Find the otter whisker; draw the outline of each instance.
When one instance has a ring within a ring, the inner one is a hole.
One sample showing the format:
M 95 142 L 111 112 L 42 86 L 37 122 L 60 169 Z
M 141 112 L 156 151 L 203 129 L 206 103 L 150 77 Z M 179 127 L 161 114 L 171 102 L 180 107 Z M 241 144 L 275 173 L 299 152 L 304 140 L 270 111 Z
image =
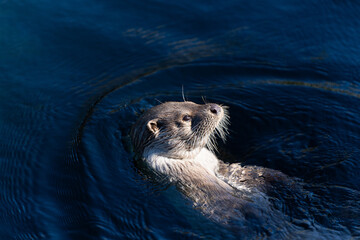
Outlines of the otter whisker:
M 182 84 L 182 97 L 184 102 L 187 102 L 185 98 L 184 92 L 184 88 Z
M 156 98 L 154 98 L 155 100 L 161 104 L 162 104 L 162 102 Z
M 203 101 L 205 103 L 203 104 L 207 104 L 206 97 L 202 96 L 201 97 Z

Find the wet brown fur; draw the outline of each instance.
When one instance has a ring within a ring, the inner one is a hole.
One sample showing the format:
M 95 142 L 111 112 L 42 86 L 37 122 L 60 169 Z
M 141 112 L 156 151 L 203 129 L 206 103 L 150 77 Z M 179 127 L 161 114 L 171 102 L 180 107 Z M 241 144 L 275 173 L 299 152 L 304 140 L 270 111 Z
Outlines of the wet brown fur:
M 257 219 L 266 219 L 270 210 L 267 198 L 265 194 L 273 182 L 292 182 L 287 176 L 277 171 L 255 166 L 244 167 L 239 164 L 226 164 L 220 160 L 212 153 L 208 151 L 206 147 L 214 147 L 214 134 L 217 130 L 219 135 L 224 138 L 226 132 L 226 125 L 228 118 L 226 111 L 222 106 L 222 115 L 214 115 L 209 112 L 210 104 L 197 104 L 190 102 L 166 102 L 150 109 L 141 116 L 132 128 L 131 135 L 135 151 L 147 161 L 150 167 L 168 177 L 170 181 L 175 182 L 181 191 L 194 202 L 194 206 L 198 208 L 206 215 L 218 221 L 227 222 L 228 219 L 253 217 Z M 183 120 L 185 115 L 191 116 L 191 124 Z

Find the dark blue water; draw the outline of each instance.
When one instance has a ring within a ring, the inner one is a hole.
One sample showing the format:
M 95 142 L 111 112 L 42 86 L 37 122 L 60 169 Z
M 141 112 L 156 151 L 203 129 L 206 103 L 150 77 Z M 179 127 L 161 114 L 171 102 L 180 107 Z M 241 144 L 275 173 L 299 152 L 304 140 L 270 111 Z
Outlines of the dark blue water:
M 82 0 L 42 1 L 0 0 L 0 239 L 243 239 L 264 238 L 353 239 L 360 238 L 360 40 L 360 3 L 353 1 L 198 1 L 149 1 Z M 228 105 L 231 118 L 230 135 L 226 144 L 220 144 L 219 156 L 225 161 L 273 168 L 299 180 L 306 194 L 297 196 L 283 188 L 274 198 L 274 207 L 287 216 L 288 223 L 275 231 L 260 232 L 256 225 L 245 234 L 209 219 L 192 207 L 191 202 L 172 186 L 155 181 L 134 161 L 129 140 L 129 129 L 142 111 L 162 101 L 181 100 L 182 85 L 188 100 L 202 103 L 202 96 L 208 101 Z

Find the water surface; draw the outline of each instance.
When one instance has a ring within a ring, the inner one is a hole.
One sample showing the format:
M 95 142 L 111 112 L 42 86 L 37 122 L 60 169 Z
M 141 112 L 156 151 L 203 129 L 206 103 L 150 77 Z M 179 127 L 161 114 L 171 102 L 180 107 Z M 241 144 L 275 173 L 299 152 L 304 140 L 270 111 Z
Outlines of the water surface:
M 360 5 L 353 1 L 291 1 L 196 1 L 87 1 L 79 0 L 67 1 L 4 1 L 0 2 L 0 198 L 0 239 L 11 239 L 251 239 L 257 236 L 272 239 L 306 236 L 311 239 L 352 239 L 360 237 L 360 168 L 359 153 L 360 127 L 359 48 Z M 288 196 L 285 188 L 273 201 L 281 204 L 275 207 L 288 217 L 289 224 L 274 232 L 258 232 L 254 225 L 254 231 L 244 234 L 210 220 L 192 207 L 191 203 L 172 186 L 155 181 L 134 162 L 129 139 L 129 129 L 141 112 L 163 101 L 174 100 L 182 101 L 181 91 L 183 85 L 187 99 L 200 103 L 204 100 L 229 106 L 231 120 L 230 135 L 226 144 L 220 144 L 219 157 L 226 161 L 273 168 L 299 180 L 306 191 L 306 196 Z M 296 226 L 296 231 L 289 231 L 289 225 Z

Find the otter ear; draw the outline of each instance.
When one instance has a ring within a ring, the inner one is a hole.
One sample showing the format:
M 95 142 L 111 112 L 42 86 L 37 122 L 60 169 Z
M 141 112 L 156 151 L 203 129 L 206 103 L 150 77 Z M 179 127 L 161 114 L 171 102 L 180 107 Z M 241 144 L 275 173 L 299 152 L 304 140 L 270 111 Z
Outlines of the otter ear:
M 152 119 L 154 120 L 150 120 L 147 124 L 147 128 L 155 135 L 159 132 L 158 119 Z

